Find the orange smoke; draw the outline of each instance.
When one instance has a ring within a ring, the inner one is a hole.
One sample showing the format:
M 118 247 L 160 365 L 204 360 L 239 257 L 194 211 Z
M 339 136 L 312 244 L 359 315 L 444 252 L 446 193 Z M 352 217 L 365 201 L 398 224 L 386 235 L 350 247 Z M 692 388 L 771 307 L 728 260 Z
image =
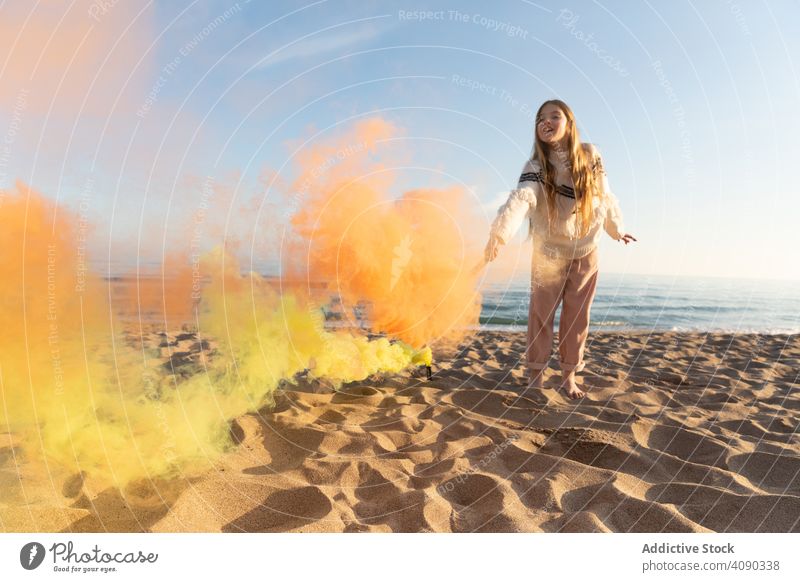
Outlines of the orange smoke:
M 392 199 L 389 194 L 395 177 L 391 169 L 371 159 L 381 142 L 397 134 L 395 127 L 380 118 L 358 123 L 353 131 L 334 142 L 313 146 L 299 156 L 301 171 L 293 186 L 301 205 L 290 221 L 298 238 L 283 258 L 287 272 L 311 286 L 315 283 L 323 285 L 326 293 L 338 295 L 347 310 L 362 308 L 373 331 L 382 332 L 416 346 L 460 341 L 478 322 L 481 300 L 475 290 L 479 274 L 473 269 L 481 256 L 482 249 L 473 234 L 478 223 L 470 210 L 471 205 L 464 191 L 458 188 L 442 190 L 423 189 L 406 192 L 399 199 Z
M 0 314 L 0 388 L 3 406 L 0 423 L 21 429 L 26 447 L 34 456 L 44 450 L 58 450 L 64 453 L 63 461 L 70 464 L 70 458 L 86 447 L 98 449 L 103 445 L 96 431 L 95 410 L 106 405 L 114 396 L 107 386 L 111 379 L 112 345 L 105 290 L 101 282 L 88 274 L 76 219 L 24 185 L 18 183 L 15 191 L 0 191 L 0 246 L 0 294 L 3 304 Z M 40 420 L 47 423 L 40 430 L 30 431 Z M 98 387 L 92 384 L 101 378 L 105 385 Z M 87 350 L 91 350 L 92 358 L 86 358 Z
M 482 249 L 468 237 L 475 227 L 465 195 L 458 189 L 408 191 L 395 200 L 389 197 L 394 173 L 369 158 L 397 130 L 380 119 L 359 124 L 345 139 L 352 147 L 338 143 L 316 146 L 304 154 L 298 183 L 304 184 L 299 207 L 290 220 L 296 231 L 285 260 L 287 274 L 304 278 L 307 293 L 287 293 L 285 283 L 241 272 L 238 261 L 222 245 L 228 237 L 226 211 L 235 205 L 234 190 L 223 185 L 201 190 L 196 212 L 182 215 L 190 221 L 161 239 L 175 251 L 150 275 L 106 282 L 90 271 L 84 219 L 21 184 L 0 194 L 0 298 L 0 426 L 18 436 L 28 461 L 42 461 L 50 472 L 84 473 L 121 487 L 141 478 L 165 477 L 205 470 L 231 445 L 228 421 L 272 402 L 278 387 L 303 372 L 336 385 L 364 379 L 377 372 L 396 373 L 412 365 L 430 364 L 430 345 L 461 340 L 477 322 L 480 307 L 474 267 Z M 196 326 L 202 366 L 195 362 L 194 374 L 173 375 L 164 354 L 141 329 L 141 340 L 132 342 L 129 335 L 141 321 L 173 333 L 178 324 Z M 389 336 L 373 340 L 357 329 L 327 329 L 320 305 L 337 294 L 347 310 L 360 310 L 372 329 Z
M 103 282 L 88 269 L 80 219 L 20 183 L 12 191 L 0 191 L 0 243 L 5 251 L 0 255 L 0 392 L 0 428 L 15 434 L 28 462 L 43 462 L 50 477 L 81 473 L 122 488 L 141 478 L 168 477 L 210 470 L 218 457 L 232 445 L 227 424 L 232 419 L 271 403 L 280 384 L 307 370 L 310 378 L 323 378 L 335 385 L 363 379 L 379 371 L 396 373 L 414 364 L 427 363 L 431 352 L 382 338 L 372 341 L 357 332 L 325 330 L 321 309 L 288 293 L 281 294 L 275 285 L 257 274 L 242 275 L 237 260 L 220 250 L 204 254 L 200 261 L 203 275 L 197 308 L 198 345 L 206 344 L 191 376 L 173 375 L 170 366 L 145 343 L 135 346 L 120 332 L 132 330 L 129 323 L 117 331 L 111 323 L 119 318 L 110 292 L 126 285 L 125 281 Z M 161 295 L 163 314 L 171 314 L 163 294 L 187 288 L 180 277 L 174 287 L 172 282 L 152 283 L 153 299 Z M 146 323 L 163 321 L 159 315 L 137 313 Z M 128 280 L 128 293 L 142 284 L 135 279 Z M 0 490 L 0 510 L 5 500 Z

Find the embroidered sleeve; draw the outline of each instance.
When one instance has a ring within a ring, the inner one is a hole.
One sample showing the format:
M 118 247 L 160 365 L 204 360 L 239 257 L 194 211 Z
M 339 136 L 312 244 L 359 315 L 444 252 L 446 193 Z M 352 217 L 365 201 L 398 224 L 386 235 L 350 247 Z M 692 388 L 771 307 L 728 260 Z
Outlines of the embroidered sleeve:
M 536 207 L 536 190 L 541 179 L 541 173 L 530 160 L 524 167 L 516 189 L 511 191 L 507 200 L 500 208 L 492 226 L 492 233 L 500 239 L 503 243 L 507 243 L 515 234 L 525 219 L 531 216 Z
M 534 187 L 534 184 L 543 183 L 543 175 L 539 164 L 530 159 L 524 166 L 518 182 L 518 188 L 526 186 Z
M 503 243 L 507 243 L 515 234 L 525 219 L 535 207 L 535 194 L 532 188 L 525 186 L 525 187 L 514 189 L 510 194 L 505 204 L 501 206 L 492 225 L 492 233 L 500 239 Z
M 601 183 L 603 193 L 605 213 L 604 222 L 604 229 L 610 237 L 616 240 L 620 240 L 624 231 L 623 218 L 617 197 L 610 188 L 606 171 L 604 167 L 602 158 L 600 153 L 596 146 L 590 145 L 593 158 L 592 170 Z
M 607 176 L 605 169 L 603 165 L 602 157 L 600 155 L 598 150 L 593 145 L 594 156 L 592 166 L 592 170 L 596 176 L 601 177 Z
M 618 240 L 622 239 L 624 228 L 622 215 L 617 198 L 609 189 L 606 192 L 607 199 L 606 203 L 607 207 L 606 217 L 604 223 L 604 229 L 613 239 Z

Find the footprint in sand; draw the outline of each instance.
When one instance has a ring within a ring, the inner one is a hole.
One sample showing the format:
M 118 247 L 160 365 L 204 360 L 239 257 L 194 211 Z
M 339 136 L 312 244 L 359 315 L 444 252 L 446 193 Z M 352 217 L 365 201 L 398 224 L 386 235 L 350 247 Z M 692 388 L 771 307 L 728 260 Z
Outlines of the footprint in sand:
M 328 515 L 332 508 L 331 501 L 318 487 L 307 486 L 297 488 L 277 491 L 265 499 L 260 505 L 222 527 L 222 532 L 255 532 L 286 531 L 314 524 Z

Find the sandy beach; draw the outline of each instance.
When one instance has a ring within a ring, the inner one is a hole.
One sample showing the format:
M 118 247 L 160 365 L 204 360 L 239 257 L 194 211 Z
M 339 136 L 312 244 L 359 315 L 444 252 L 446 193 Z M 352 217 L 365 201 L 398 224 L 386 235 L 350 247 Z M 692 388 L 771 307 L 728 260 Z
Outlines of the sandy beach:
M 559 372 L 549 370 L 545 390 L 527 390 L 521 361 L 525 339 L 522 333 L 480 332 L 452 353 L 435 353 L 434 375 L 429 381 L 421 369 L 347 385 L 338 390 L 304 380 L 279 392 L 276 405 L 236 419 L 230 426 L 236 446 L 216 463 L 216 470 L 192 478 L 139 483 L 124 494 L 114 489 L 98 490 L 78 475 L 59 481 L 25 459 L 12 434 L 0 434 L 0 525 L 4 531 L 221 532 L 474 532 L 800 532 L 800 445 L 796 362 L 800 361 L 800 336 L 679 333 L 595 333 L 590 336 L 582 382 L 588 397 L 574 403 L 555 390 Z M 154 345 L 164 345 L 164 365 L 198 366 L 203 342 L 185 332 L 147 338 Z

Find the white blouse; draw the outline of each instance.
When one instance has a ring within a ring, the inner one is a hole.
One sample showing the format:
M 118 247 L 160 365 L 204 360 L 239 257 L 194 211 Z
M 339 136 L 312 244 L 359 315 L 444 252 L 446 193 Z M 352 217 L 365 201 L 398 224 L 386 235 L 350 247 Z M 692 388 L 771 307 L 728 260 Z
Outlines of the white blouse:
M 590 151 L 594 161 L 591 168 L 601 174 L 602 196 L 593 198 L 594 213 L 588 232 L 582 237 L 578 237 L 578 220 L 575 211 L 575 195 L 570 176 L 568 184 L 557 184 L 556 208 L 557 214 L 551 226 L 548 219 L 547 204 L 543 184 L 543 174 L 539 161 L 532 159 L 525 163 L 517 188 L 511 192 L 507 201 L 500 209 L 492 225 L 492 234 L 498 237 L 503 243 L 507 243 L 517 231 L 525 218 L 529 220 L 529 238 L 533 239 L 535 251 L 559 258 L 582 258 L 596 248 L 602 228 L 615 240 L 621 239 L 624 228 L 622 214 L 616 197 L 610 189 L 599 151 L 593 144 L 585 144 Z

